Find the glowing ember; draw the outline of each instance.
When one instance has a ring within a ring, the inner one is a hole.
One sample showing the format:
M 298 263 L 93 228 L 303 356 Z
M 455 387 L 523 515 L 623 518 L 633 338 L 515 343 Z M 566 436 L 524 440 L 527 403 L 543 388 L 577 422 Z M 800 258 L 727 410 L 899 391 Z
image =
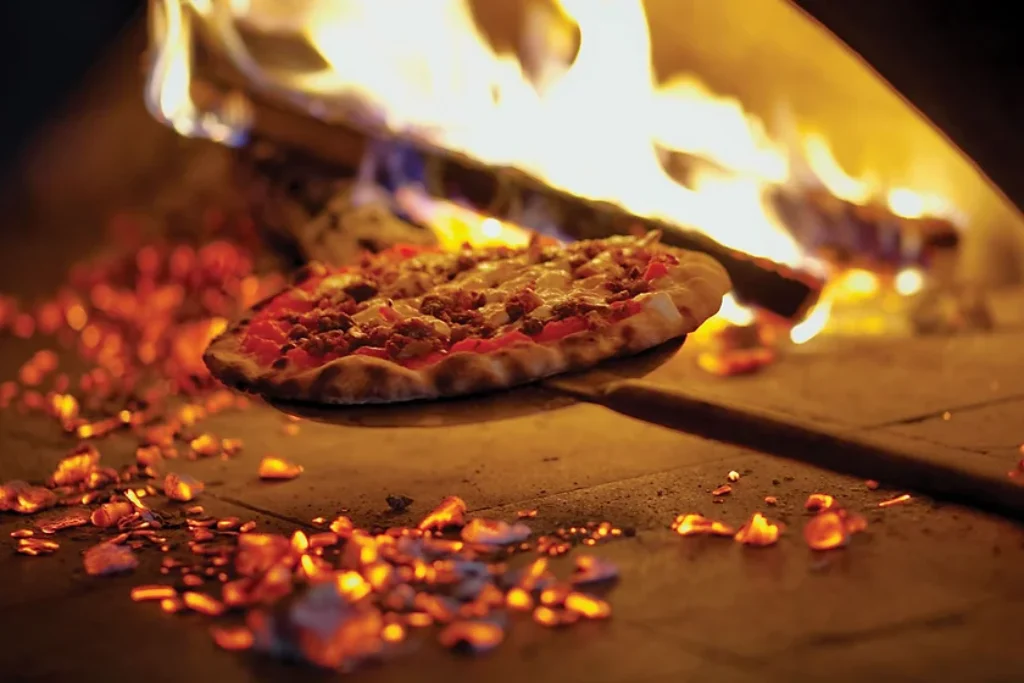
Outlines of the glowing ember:
M 514 587 L 506 594 L 506 603 L 510 610 L 529 611 L 533 609 L 534 603 L 533 598 L 530 593 L 522 588 Z
M 691 513 L 678 516 L 672 524 L 671 528 L 682 536 L 701 535 L 734 536 L 735 530 L 723 523 L 711 520 L 700 515 Z
M 17 513 L 26 514 L 33 514 L 56 505 L 57 501 L 56 495 L 48 489 L 41 487 L 33 487 L 29 486 L 18 490 L 14 498 L 14 502 L 10 509 Z
M 530 536 L 532 530 L 526 525 L 521 523 L 509 524 L 503 521 L 474 518 L 463 527 L 461 534 L 463 540 L 470 543 L 501 545 L 506 545 L 523 541 Z
M 455 648 L 475 654 L 489 651 L 500 645 L 504 638 L 504 631 L 497 624 L 480 621 L 457 621 L 444 628 L 438 636 L 439 641 L 444 647 Z
M 877 490 L 880 485 L 878 481 L 872 480 L 867 480 L 865 483 L 866 488 L 870 490 Z
M 418 528 L 422 530 L 435 529 L 442 530 L 447 527 L 457 526 L 461 527 L 465 524 L 464 517 L 467 507 L 465 502 L 457 496 L 448 496 L 440 504 L 419 523 Z
M 570 611 L 577 613 L 589 619 L 600 619 L 607 618 L 611 613 L 610 605 L 605 601 L 598 598 L 577 592 L 571 592 L 566 597 L 564 601 L 565 608 Z
M 192 591 L 188 591 L 181 596 L 185 606 L 192 610 L 208 616 L 218 616 L 225 611 L 225 607 L 223 603 L 205 594 Z
M 392 623 L 385 626 L 381 632 L 381 638 L 386 642 L 392 644 L 402 642 L 406 636 L 406 630 L 400 623 Z
M 764 499 L 765 504 L 771 506 L 776 506 L 779 502 L 775 496 L 766 496 Z
M 204 484 L 200 481 L 188 475 L 171 473 L 166 475 L 163 485 L 165 495 L 169 498 L 181 502 L 188 502 L 192 500 L 204 490 Z
M 30 538 L 22 538 L 18 540 L 17 549 L 18 553 L 31 556 L 49 555 L 55 552 L 60 548 L 59 543 L 48 539 Z
M 258 469 L 258 475 L 261 479 L 268 480 L 290 480 L 299 476 L 303 471 L 303 467 L 283 458 L 268 455 L 263 458 L 260 463 Z
M 835 505 L 835 501 L 834 497 L 828 494 L 816 493 L 810 494 L 804 505 L 805 509 L 812 512 L 819 512 L 831 509 Z
M 121 520 L 134 512 L 134 506 L 129 502 L 122 501 L 118 502 L 107 503 L 94 510 L 91 515 L 91 523 L 95 526 L 103 528 L 113 526 Z
M 57 468 L 52 477 L 53 482 L 58 486 L 66 486 L 76 484 L 84 480 L 98 464 L 100 459 L 100 453 L 94 446 L 87 444 L 78 448 L 70 455 L 59 462 Z
M 131 548 L 127 546 L 115 544 L 111 542 L 104 542 L 87 549 L 83 556 L 83 564 L 87 574 L 94 576 L 104 576 L 112 574 L 133 571 L 138 565 L 138 560 Z
M 193 452 L 202 457 L 211 457 L 217 455 L 221 452 L 220 440 L 209 434 L 203 434 L 192 440 L 189 445 Z
M 702 352 L 697 355 L 697 364 L 704 371 L 719 377 L 729 377 L 754 373 L 775 361 L 776 354 L 773 349 L 766 347 L 754 347 Z
M 849 535 L 845 524 L 839 513 L 834 511 L 825 511 L 818 514 L 807 522 L 803 530 L 803 534 L 808 546 L 814 550 L 826 550 L 844 547 L 849 542 Z
M 910 501 L 912 497 L 910 494 L 903 494 L 893 498 L 882 501 L 878 503 L 878 507 L 882 507 L 883 508 L 904 503 Z
M 741 478 L 739 472 L 735 471 L 730 471 L 727 476 L 728 481 L 735 483 Z
M 516 517 L 519 519 L 531 519 L 536 518 L 538 511 L 535 509 L 527 509 L 525 510 L 520 510 L 516 512 Z
M 781 534 L 780 526 L 767 520 L 761 513 L 755 513 L 748 522 L 739 529 L 734 536 L 734 540 L 749 546 L 761 547 L 772 545 L 777 542 Z
M 223 649 L 231 651 L 237 651 L 246 650 L 252 647 L 254 640 L 252 632 L 248 629 L 241 626 L 235 627 L 215 627 L 211 628 L 211 635 L 217 646 Z
M 176 597 L 177 593 L 173 587 L 162 585 L 142 585 L 132 588 L 130 596 L 133 601 L 159 601 Z
M 732 490 L 731 486 L 727 484 L 718 487 L 711 492 L 713 496 L 722 496 L 731 494 Z
M 577 585 L 607 581 L 618 577 L 618 568 L 610 562 L 593 556 L 585 555 L 577 555 L 575 570 L 570 579 L 573 585 Z

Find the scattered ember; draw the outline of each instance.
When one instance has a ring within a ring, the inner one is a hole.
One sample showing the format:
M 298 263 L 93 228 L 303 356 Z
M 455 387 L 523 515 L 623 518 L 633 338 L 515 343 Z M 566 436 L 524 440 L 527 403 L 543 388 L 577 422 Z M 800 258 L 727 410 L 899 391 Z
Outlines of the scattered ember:
M 730 471 L 727 476 L 728 481 L 736 483 L 742 476 L 736 471 Z
M 864 483 L 869 490 L 877 490 L 879 487 L 879 482 L 875 480 L 868 480 Z
M 90 576 L 102 576 L 134 570 L 138 565 L 138 560 L 131 548 L 125 545 L 121 545 L 110 542 L 103 542 L 86 550 L 83 556 L 83 564 L 86 571 Z
M 534 603 L 533 598 L 529 591 L 519 587 L 513 587 L 506 595 L 506 604 L 509 609 L 524 611 L 529 611 L 533 609 Z
M 10 536 L 15 539 L 28 538 L 33 536 L 35 532 L 31 529 L 23 528 L 25 529 L 19 529 L 11 532 Z
M 210 616 L 218 616 L 226 610 L 225 605 L 216 599 L 202 593 L 191 591 L 187 591 L 181 596 L 185 606 L 194 611 Z
M 440 504 L 419 523 L 418 528 L 422 530 L 436 529 L 442 530 L 448 527 L 460 527 L 465 524 L 464 517 L 467 507 L 465 502 L 457 496 L 450 496 L 442 500 Z
M 829 494 L 817 493 L 810 494 L 804 506 L 806 510 L 813 512 L 820 512 L 832 509 L 835 504 L 835 498 Z
M 590 555 L 577 555 L 576 560 L 576 568 L 570 579 L 572 585 L 577 585 L 607 581 L 618 577 L 618 568 L 610 562 Z
M 261 461 L 258 468 L 258 475 L 261 479 L 268 480 L 290 480 L 299 476 L 303 471 L 303 467 L 287 460 L 276 456 L 265 456 Z
M 740 348 L 717 351 L 706 351 L 698 354 L 697 363 L 700 368 L 710 374 L 721 377 L 727 377 L 753 373 L 770 364 L 775 360 L 775 353 L 771 348 L 763 347 L 756 347 L 752 348 Z
M 533 612 L 533 620 L 542 625 L 551 627 L 571 625 L 579 620 L 579 613 L 563 609 L 556 609 L 545 606 L 538 606 Z
M 122 501 L 118 502 L 107 503 L 94 510 L 91 515 L 91 523 L 95 526 L 103 528 L 114 526 L 121 520 L 134 512 L 134 506 L 129 502 Z
M 254 640 L 253 634 L 249 629 L 242 626 L 234 627 L 215 627 L 211 628 L 211 634 L 214 641 L 220 648 L 231 651 L 236 651 L 247 650 L 252 647 Z
M 493 623 L 481 621 L 459 621 L 450 624 L 441 631 L 438 637 L 440 643 L 447 648 L 460 650 L 472 654 L 477 654 L 489 651 L 500 645 L 504 638 L 504 632 L 501 627 Z
M 142 585 L 132 588 L 130 596 L 133 601 L 154 601 L 168 599 L 176 597 L 177 593 L 173 587 L 164 585 Z
M 734 529 L 723 523 L 706 518 L 698 514 L 685 514 L 677 516 L 670 527 L 681 536 L 702 535 L 733 536 L 735 533 Z
M 295 436 L 299 434 L 300 430 L 299 425 L 293 422 L 289 422 L 284 425 L 282 429 L 284 434 L 290 436 Z
M 83 444 L 70 455 L 59 462 L 52 478 L 53 483 L 58 486 L 68 486 L 76 484 L 86 479 L 91 472 L 97 467 L 100 459 L 100 452 L 92 444 Z
M 732 490 L 731 486 L 727 484 L 718 487 L 711 492 L 713 496 L 723 496 L 731 494 Z
M 476 543 L 490 545 L 507 545 L 523 541 L 531 535 L 530 527 L 522 523 L 509 524 L 503 521 L 474 518 L 465 525 L 461 532 L 462 539 L 469 543 Z
M 32 538 L 21 538 L 18 540 L 17 553 L 33 556 L 48 555 L 56 552 L 59 548 L 59 543 L 48 539 Z
M 209 434 L 202 434 L 191 441 L 189 445 L 193 452 L 202 457 L 210 457 L 218 455 L 221 451 L 221 447 L 219 439 Z
M 611 613 L 610 605 L 605 601 L 598 598 L 577 592 L 571 592 L 565 597 L 564 604 L 566 609 L 589 619 L 600 619 L 607 618 Z
M 204 483 L 188 475 L 170 473 L 165 476 L 163 487 L 165 495 L 169 498 L 181 502 L 188 502 L 192 500 L 204 490 Z
M 88 510 L 83 508 L 78 508 L 57 514 L 48 516 L 39 522 L 39 530 L 45 534 L 53 534 L 59 531 L 66 529 L 84 526 L 90 523 L 90 514 Z
M 844 547 L 849 542 L 849 534 L 842 518 L 838 512 L 832 511 L 823 511 L 809 520 L 804 527 L 803 532 L 804 537 L 809 547 L 814 550 L 826 550 Z
M 535 509 L 524 509 L 516 512 L 517 519 L 532 519 L 537 517 L 538 511 Z
M 414 502 L 413 499 L 403 495 L 388 495 L 386 498 L 386 502 L 391 512 L 399 513 L 403 512 Z
M 244 445 L 242 440 L 237 438 L 225 438 L 221 440 L 221 448 L 224 454 L 228 456 L 232 456 L 236 455 L 242 451 Z
M 882 507 L 883 508 L 907 502 L 912 498 L 910 494 L 902 494 L 893 498 L 882 501 L 878 503 L 878 507 Z
M 775 496 L 766 496 L 764 499 L 765 504 L 771 506 L 776 506 L 779 502 Z
M 779 525 L 771 522 L 759 512 L 753 515 L 749 521 L 736 532 L 734 540 L 749 546 L 762 547 L 772 545 L 777 542 L 781 534 L 781 529 Z

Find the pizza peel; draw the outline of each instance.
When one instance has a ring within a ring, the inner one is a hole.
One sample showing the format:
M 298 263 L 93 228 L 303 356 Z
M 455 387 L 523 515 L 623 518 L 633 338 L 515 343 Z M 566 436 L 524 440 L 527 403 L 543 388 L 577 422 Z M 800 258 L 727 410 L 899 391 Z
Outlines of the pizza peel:
M 997 460 L 887 432 L 869 432 L 859 427 L 838 427 L 765 410 L 728 404 L 679 387 L 627 376 L 635 374 L 636 368 L 628 366 L 625 374 L 614 362 L 609 369 L 600 368 L 581 374 L 555 377 L 545 381 L 544 386 L 583 401 L 598 404 L 624 415 L 686 433 L 810 464 L 853 476 L 881 481 L 888 487 L 918 492 L 945 501 L 960 503 L 1013 518 L 1024 519 L 1024 487 L 1007 477 L 1005 467 Z

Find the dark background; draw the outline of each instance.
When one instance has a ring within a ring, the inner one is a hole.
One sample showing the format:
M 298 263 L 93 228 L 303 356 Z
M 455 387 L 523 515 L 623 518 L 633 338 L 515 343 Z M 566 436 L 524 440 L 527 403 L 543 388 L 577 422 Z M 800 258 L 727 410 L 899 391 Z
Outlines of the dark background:
M 795 0 L 862 55 L 970 155 L 1018 206 L 1024 206 L 1024 140 L 1019 127 L 1024 115 L 1022 65 L 1024 57 L 1013 3 L 969 0 Z M 0 112 L 0 174 L 16 169 L 17 154 L 38 125 L 71 94 L 116 34 L 145 11 L 145 4 L 136 0 L 52 0 L 48 2 L 0 2 L 0 87 L 4 104 Z

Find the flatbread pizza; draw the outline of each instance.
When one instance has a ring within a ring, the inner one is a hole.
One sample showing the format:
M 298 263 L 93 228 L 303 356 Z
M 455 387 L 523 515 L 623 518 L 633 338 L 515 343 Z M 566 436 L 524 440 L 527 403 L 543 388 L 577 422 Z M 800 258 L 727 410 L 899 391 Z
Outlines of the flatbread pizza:
M 709 256 L 661 245 L 657 231 L 641 237 L 622 236 L 550 246 L 535 240 L 525 247 L 469 248 L 450 253 L 433 248 L 403 247 L 364 257 L 358 266 L 334 268 L 313 264 L 303 269 L 289 288 L 259 303 L 212 342 L 203 358 L 212 373 L 226 384 L 270 398 L 329 404 L 389 403 L 463 395 L 512 387 L 564 372 L 586 369 L 612 357 L 632 355 L 690 333 L 718 310 L 731 282 L 721 265 Z

